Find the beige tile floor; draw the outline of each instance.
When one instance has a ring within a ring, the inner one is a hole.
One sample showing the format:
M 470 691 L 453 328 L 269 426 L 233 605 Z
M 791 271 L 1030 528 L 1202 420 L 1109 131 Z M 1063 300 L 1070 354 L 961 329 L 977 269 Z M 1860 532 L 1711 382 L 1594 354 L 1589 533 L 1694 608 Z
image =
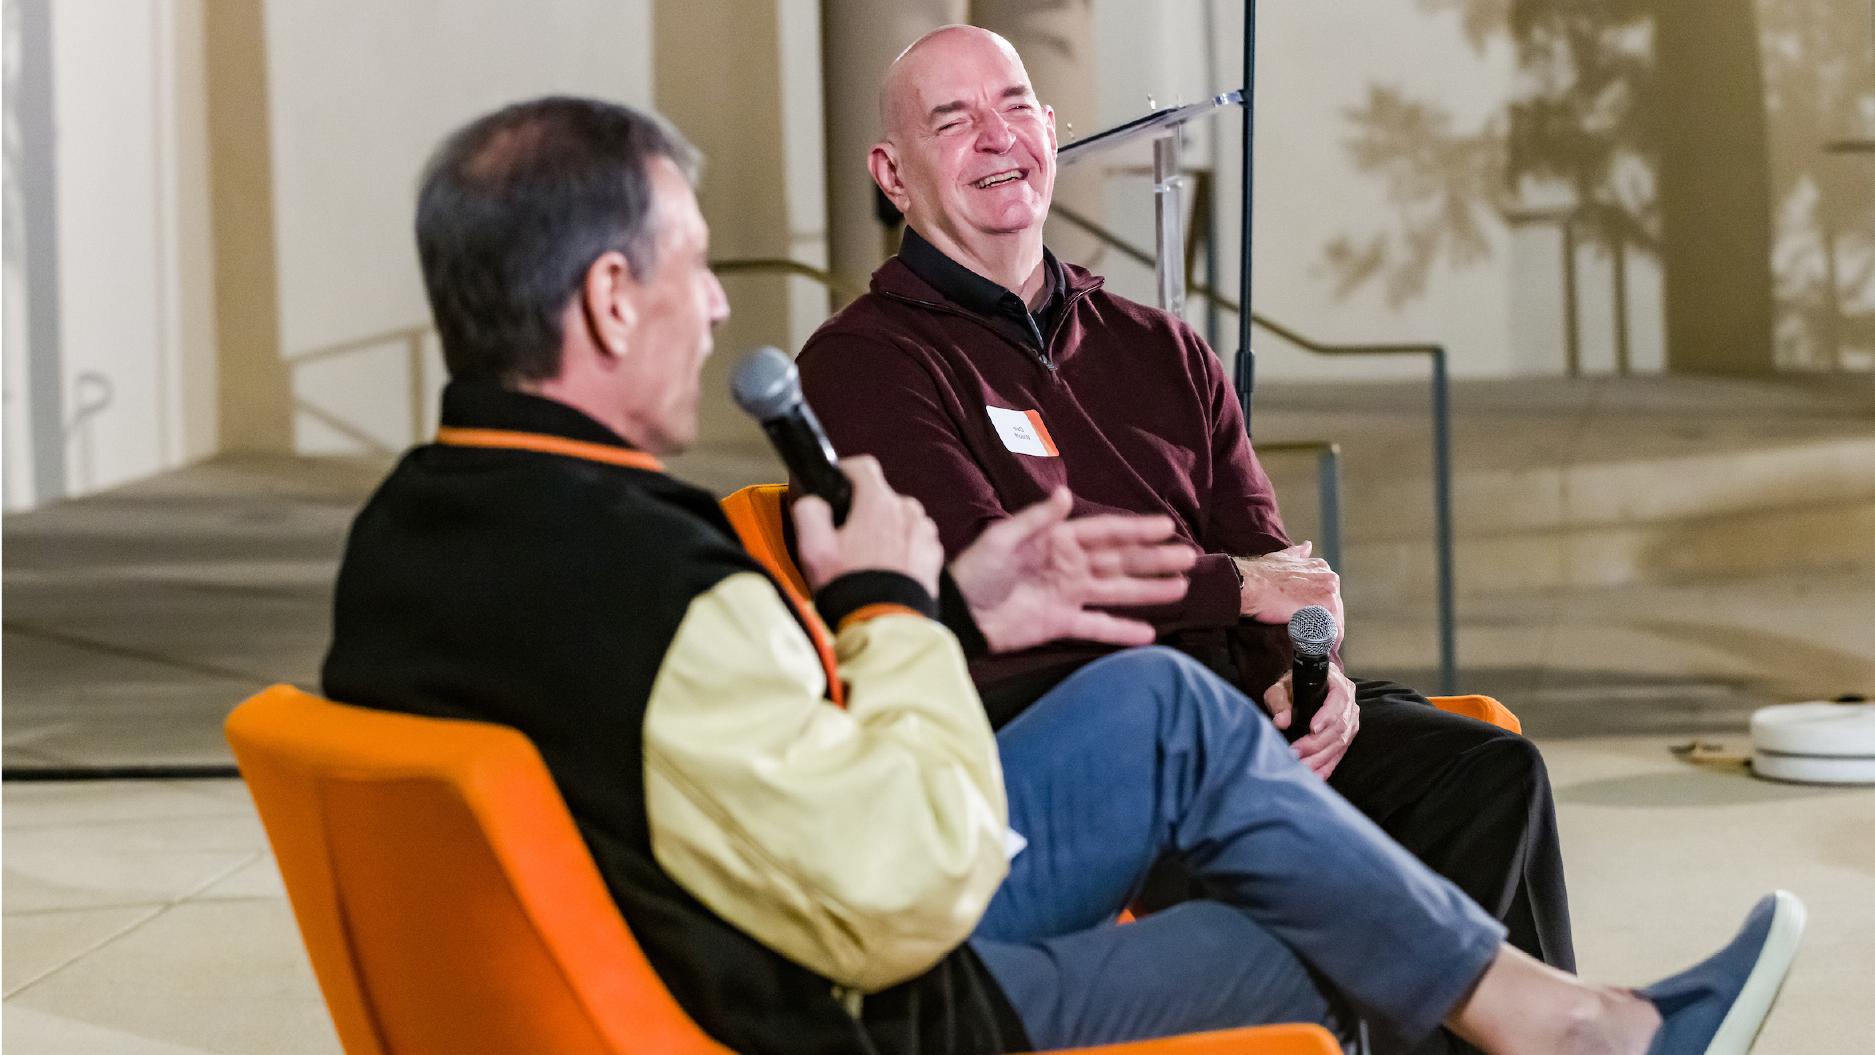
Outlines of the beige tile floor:
M 6 860 L 4 1049 L 43 1055 L 327 1055 L 339 1050 L 302 952 L 265 841 L 238 783 L 8 785 L 5 790 Z M 1559 802 L 1583 972 L 1622 983 L 1641 983 L 1697 959 L 1721 940 L 1756 895 L 1781 884 L 1797 891 L 1810 905 L 1811 930 L 1778 1012 L 1757 1049 L 1766 1055 L 1871 1051 L 1875 1030 L 1868 997 L 1875 985 L 1875 789 L 1831 789 L 1768 784 L 1739 773 L 1690 767 L 1668 753 L 1669 737 L 1627 736 L 1545 741 Z
M 1599 978 L 1640 983 L 1696 958 L 1726 936 L 1756 893 L 1784 884 L 1810 901 L 1814 929 L 1761 1053 L 1875 1052 L 1875 791 L 1786 787 L 1683 765 L 1665 749 L 1695 733 L 1737 735 L 1755 705 L 1875 687 L 1875 541 L 1853 533 L 1823 538 L 1823 558 L 1762 548 L 1608 583 L 1555 581 L 1491 590 L 1493 550 L 1461 543 L 1461 658 L 1466 689 L 1495 692 L 1514 705 L 1549 757 L 1560 805 L 1583 969 Z M 385 462 L 228 460 L 5 521 L 5 765 L 227 761 L 218 721 L 240 696 L 273 679 L 315 684 L 331 574 L 345 524 Z M 338 1050 L 242 785 L 213 781 L 4 785 L 4 1023 L 0 1046 L 21 1053 L 294 1053 Z M 1523 473 L 1533 495 L 1559 474 L 1632 481 L 1643 491 L 1688 471 L 1713 472 L 1706 455 L 1774 451 L 1778 465 L 1814 483 L 1852 532 L 1863 500 L 1875 497 L 1875 385 L 1786 383 L 1460 385 L 1456 450 L 1460 524 L 1505 519 L 1495 505 Z M 1335 437 L 1346 455 L 1352 663 L 1428 685 L 1430 608 L 1386 580 L 1399 534 L 1423 551 L 1425 506 L 1391 498 L 1401 477 L 1424 478 L 1424 424 L 1408 390 L 1278 390 L 1259 419 L 1259 438 Z M 1711 481 L 1675 484 L 1673 509 L 1634 512 L 1671 539 L 1721 542 L 1741 537 L 1729 518 L 1751 503 Z M 677 470 L 718 490 L 778 473 L 761 450 L 730 446 L 681 460 Z M 1310 465 L 1278 458 L 1270 466 L 1299 535 L 1312 531 Z M 1745 511 L 1779 523 L 1778 502 Z

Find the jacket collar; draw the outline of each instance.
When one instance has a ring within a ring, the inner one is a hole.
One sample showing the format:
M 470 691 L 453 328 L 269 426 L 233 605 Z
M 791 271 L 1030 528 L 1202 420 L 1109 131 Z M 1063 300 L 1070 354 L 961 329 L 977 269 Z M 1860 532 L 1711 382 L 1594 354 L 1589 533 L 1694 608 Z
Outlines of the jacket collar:
M 506 388 L 492 382 L 470 381 L 450 381 L 442 393 L 440 423 L 445 428 L 526 432 L 625 449 L 635 449 L 627 440 L 589 416 L 565 403 Z

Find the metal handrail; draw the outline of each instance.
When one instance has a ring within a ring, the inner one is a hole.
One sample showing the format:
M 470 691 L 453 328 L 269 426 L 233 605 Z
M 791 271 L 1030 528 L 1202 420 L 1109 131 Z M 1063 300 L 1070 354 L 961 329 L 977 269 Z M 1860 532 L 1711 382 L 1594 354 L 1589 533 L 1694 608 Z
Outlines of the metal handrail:
M 814 280 L 845 299 L 858 298 L 864 291 L 864 285 L 830 271 L 784 257 L 768 258 L 740 258 L 711 261 L 710 266 L 719 276 L 749 273 L 763 273 L 784 274 Z
M 1252 324 L 1310 353 L 1328 356 L 1375 355 L 1425 355 L 1431 360 L 1431 423 L 1433 455 L 1436 568 L 1441 693 L 1457 692 L 1454 564 L 1452 515 L 1449 410 L 1449 386 L 1445 346 L 1431 343 L 1330 343 L 1315 340 L 1253 311 L 1250 317 Z M 1057 202 L 1051 213 L 1137 262 L 1155 268 L 1156 258 L 1103 226 Z M 1186 286 L 1227 311 L 1241 312 L 1241 305 L 1188 275 Z
M 409 382 L 408 406 L 412 443 L 423 443 L 428 437 L 424 426 L 427 419 L 426 388 L 424 384 L 426 343 L 436 330 L 429 322 L 416 324 L 314 348 L 288 355 L 284 360 L 289 368 L 343 356 L 389 344 L 401 344 L 404 350 Z M 389 451 L 383 444 L 332 415 L 313 406 L 304 400 L 294 399 L 294 408 L 321 420 L 325 424 L 370 449 L 381 453 Z
M 1333 441 L 1300 441 L 1264 444 L 1260 445 L 1261 453 L 1314 453 L 1317 458 L 1317 482 L 1321 521 L 1321 536 L 1319 554 L 1332 568 L 1339 569 L 1341 565 L 1340 487 L 1339 478 L 1340 446 Z

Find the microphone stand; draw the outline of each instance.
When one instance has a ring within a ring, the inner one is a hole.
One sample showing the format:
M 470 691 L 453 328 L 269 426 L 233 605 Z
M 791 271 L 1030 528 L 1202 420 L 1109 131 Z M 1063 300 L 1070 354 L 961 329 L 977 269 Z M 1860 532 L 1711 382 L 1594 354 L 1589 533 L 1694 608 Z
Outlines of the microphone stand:
M 1235 371 L 1236 393 L 1241 407 L 1246 434 L 1253 434 L 1251 426 L 1255 367 L 1255 357 L 1251 346 L 1252 308 L 1253 158 L 1257 0 L 1245 0 L 1244 25 L 1242 112 L 1240 279 L 1239 288 L 1239 342 L 1236 354 Z
M 1180 136 L 1184 125 L 1192 120 L 1241 103 L 1243 93 L 1234 91 L 1216 95 L 1207 100 L 1182 106 L 1157 108 L 1139 117 L 1060 147 L 1057 152 L 1057 164 L 1064 167 L 1138 139 L 1152 139 L 1155 210 L 1155 271 L 1158 288 L 1158 307 L 1173 314 L 1182 314 L 1186 292 L 1184 268 L 1183 194 L 1185 179 L 1180 173 Z
M 1241 106 L 1243 123 L 1241 179 L 1242 222 L 1241 237 L 1239 340 L 1235 358 L 1236 393 L 1242 409 L 1246 431 L 1250 430 L 1255 358 L 1250 346 L 1251 319 L 1252 153 L 1254 118 L 1255 0 L 1245 0 L 1244 87 L 1186 106 L 1158 108 L 1121 124 L 1058 147 L 1057 164 L 1064 167 L 1132 141 L 1148 137 L 1152 139 L 1155 206 L 1155 265 L 1160 309 L 1182 315 L 1186 291 L 1184 270 L 1183 191 L 1184 179 L 1179 173 L 1180 134 L 1185 123 L 1224 107 Z

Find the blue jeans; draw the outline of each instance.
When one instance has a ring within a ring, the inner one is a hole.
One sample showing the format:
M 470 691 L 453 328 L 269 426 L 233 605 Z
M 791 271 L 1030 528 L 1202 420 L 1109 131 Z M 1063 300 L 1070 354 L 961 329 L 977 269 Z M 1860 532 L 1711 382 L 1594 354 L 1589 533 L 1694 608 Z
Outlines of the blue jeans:
M 998 737 L 1013 829 L 1028 839 L 970 941 L 1014 1006 L 1037 1048 L 1070 1047 L 1286 1020 L 1334 1023 L 1330 992 L 1343 1000 L 1383 1038 L 1407 1043 L 1429 1035 L 1478 979 L 1502 943 L 1505 929 L 1455 887 L 1425 868 L 1299 763 L 1260 709 L 1193 660 L 1166 648 L 1122 652 L 1087 665 L 1002 730 Z M 1173 854 L 1204 880 L 1211 895 L 1121 927 L 1111 922 L 1135 895 L 1151 865 Z

